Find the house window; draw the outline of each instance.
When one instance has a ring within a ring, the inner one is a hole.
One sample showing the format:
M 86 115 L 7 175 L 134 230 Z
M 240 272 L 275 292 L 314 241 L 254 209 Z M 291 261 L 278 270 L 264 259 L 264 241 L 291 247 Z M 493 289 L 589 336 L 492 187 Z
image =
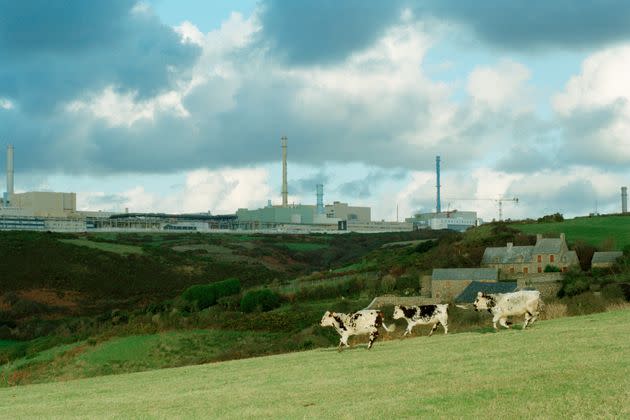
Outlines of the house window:
M 550 255 L 549 258 L 550 258 L 550 262 L 553 263 L 555 261 L 555 257 L 554 255 Z
M 523 269 L 523 273 L 527 274 L 528 272 L 528 267 L 524 267 Z
M 537 258 L 537 262 L 541 263 L 542 261 L 542 255 L 538 255 Z
M 538 273 L 542 273 L 542 267 L 540 266 L 538 266 L 537 271 L 538 269 Z
M 567 267 L 562 267 L 562 272 L 567 272 Z
M 515 269 L 514 271 L 514 267 L 510 267 L 510 268 L 509 272 L 512 273 L 514 273 Z

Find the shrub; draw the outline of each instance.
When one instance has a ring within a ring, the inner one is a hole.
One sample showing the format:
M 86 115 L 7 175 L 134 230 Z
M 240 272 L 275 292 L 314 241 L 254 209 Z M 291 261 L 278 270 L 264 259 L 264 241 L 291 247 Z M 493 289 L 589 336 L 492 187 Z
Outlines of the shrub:
M 388 274 L 388 275 L 383 276 L 381 283 L 381 288 L 383 292 L 387 293 L 393 291 L 396 284 L 396 278 L 392 275 Z
M 396 279 L 395 285 L 395 289 L 401 291 L 410 291 L 417 292 L 420 286 L 418 276 L 405 275 Z
M 265 312 L 279 307 L 281 298 L 278 294 L 269 289 L 263 289 L 259 290 L 256 290 L 245 293 L 240 303 L 241 311 L 248 313 L 258 310 Z
M 544 270 L 544 272 L 548 273 L 551 272 L 559 272 L 561 271 L 559 267 L 548 264 L 547 264 Z
M 603 312 L 606 310 L 607 301 L 600 296 L 597 296 L 592 293 L 587 292 L 582 294 L 570 297 L 565 301 L 567 305 L 567 311 L 569 316 L 585 315 L 594 313 Z
M 205 285 L 194 285 L 185 290 L 181 298 L 190 303 L 195 303 L 199 310 L 212 306 L 217 303 L 220 298 L 237 294 L 240 292 L 240 280 L 233 278 Z

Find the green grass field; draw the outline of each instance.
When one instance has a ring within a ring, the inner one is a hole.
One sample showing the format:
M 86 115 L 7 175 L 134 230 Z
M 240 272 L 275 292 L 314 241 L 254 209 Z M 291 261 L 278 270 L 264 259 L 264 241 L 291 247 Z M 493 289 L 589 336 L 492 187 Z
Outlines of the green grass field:
M 614 248 L 618 250 L 622 250 L 624 246 L 630 245 L 630 217 L 624 216 L 600 216 L 591 218 L 587 217 L 576 218 L 567 220 L 562 222 L 548 223 L 518 224 L 512 224 L 511 226 L 526 233 L 531 234 L 541 233 L 546 234 L 557 234 L 564 232 L 569 243 L 574 243 L 579 240 L 600 248 L 604 242 L 608 241 L 612 238 Z
M 138 246 L 121 244 L 117 244 L 104 242 L 96 242 L 85 239 L 59 239 L 60 242 L 97 249 L 102 251 L 111 252 L 123 255 L 134 254 L 143 254 L 144 252 L 142 248 Z
M 339 353 L 333 348 L 227 362 L 63 382 L 0 389 L 0 418 L 51 417 L 104 417 L 305 418 L 393 418 L 397 417 L 458 418 L 629 418 L 630 412 L 630 310 L 591 315 L 538 322 L 528 331 L 511 330 L 485 334 L 469 333 L 378 342 L 371 351 L 366 351 L 363 339 L 352 349 Z

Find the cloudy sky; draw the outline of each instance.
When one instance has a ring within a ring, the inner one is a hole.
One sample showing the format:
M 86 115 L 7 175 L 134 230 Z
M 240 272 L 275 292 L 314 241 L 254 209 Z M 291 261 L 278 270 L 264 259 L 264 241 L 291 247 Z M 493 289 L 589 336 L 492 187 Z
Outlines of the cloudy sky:
M 620 186 L 630 184 L 630 4 L 624 0 L 589 1 L 495 0 L 373 0 L 259 0 L 215 1 L 195 0 L 22 1 L 0 0 L 0 147 L 15 144 L 15 191 L 75 191 L 80 210 L 110 210 L 233 213 L 240 207 L 255 208 L 281 199 L 280 136 L 289 137 L 289 202 L 314 204 L 316 183 L 324 183 L 325 202 L 340 201 L 372 207 L 373 219 L 396 220 L 396 207 L 400 218 L 435 209 L 435 155 L 442 157 L 442 208 L 478 211 L 484 219 L 498 218 L 497 197 L 519 197 L 519 204 L 505 203 L 503 216 L 512 218 L 535 217 L 559 211 L 567 216 L 620 211 Z

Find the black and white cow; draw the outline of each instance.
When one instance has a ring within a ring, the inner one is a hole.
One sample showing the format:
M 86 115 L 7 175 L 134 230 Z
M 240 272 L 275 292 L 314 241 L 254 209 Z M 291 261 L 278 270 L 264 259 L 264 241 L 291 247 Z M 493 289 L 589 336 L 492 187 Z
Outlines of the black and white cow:
M 523 329 L 534 322 L 538 317 L 543 304 L 540 296 L 540 292 L 536 290 L 525 290 L 510 293 L 494 294 L 486 294 L 479 291 L 476 299 L 473 304 L 476 311 L 483 310 L 488 310 L 493 316 L 493 328 L 498 331 L 497 322 L 505 328 L 510 328 L 507 322 L 508 316 L 519 316 L 524 315 L 525 320 L 523 325 Z
M 349 337 L 355 335 L 360 335 L 369 334 L 369 338 L 368 349 L 370 349 L 378 336 L 378 328 L 382 326 L 387 331 L 393 331 L 384 324 L 384 316 L 382 312 L 378 310 L 360 310 L 360 311 L 350 314 L 332 312 L 326 311 L 319 324 L 323 327 L 331 326 L 335 328 L 340 335 L 339 351 L 342 351 L 342 346 L 349 347 L 347 342 Z
M 393 318 L 398 319 L 404 318 L 407 321 L 408 325 L 404 334 L 403 335 L 411 334 L 412 328 L 416 325 L 432 325 L 432 328 L 429 334 L 430 337 L 437 328 L 440 323 L 443 326 L 445 334 L 448 334 L 448 304 L 439 304 L 435 305 L 406 306 L 398 305 L 394 307 Z

